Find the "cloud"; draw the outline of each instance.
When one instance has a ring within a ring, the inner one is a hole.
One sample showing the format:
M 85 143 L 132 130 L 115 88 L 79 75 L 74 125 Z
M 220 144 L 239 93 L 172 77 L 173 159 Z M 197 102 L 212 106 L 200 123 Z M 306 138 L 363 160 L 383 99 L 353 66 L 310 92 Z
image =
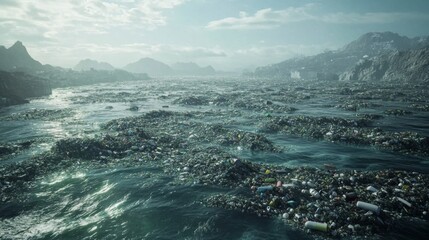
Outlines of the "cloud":
M 100 45 L 98 44 L 80 44 L 74 47 L 77 49 L 87 49 L 87 51 L 95 53 L 137 53 L 142 56 L 167 55 L 176 56 L 182 58 L 201 58 L 222 57 L 226 57 L 227 55 L 224 51 L 218 48 L 195 47 L 193 46 L 183 46 L 163 44 L 158 44 L 134 43 L 129 44 L 125 44 L 117 46 L 113 46 L 109 44 Z
M 344 24 L 376 24 L 391 23 L 398 22 L 406 20 L 429 20 L 429 15 L 425 14 L 404 12 L 381 12 L 359 13 L 346 13 L 340 12 L 338 13 L 330 14 L 319 17 L 319 20 L 325 22 L 329 23 Z
M 429 20 L 429 15 L 425 14 L 406 12 L 380 12 L 358 13 L 345 13 L 341 12 L 325 14 L 321 14 L 313 13 L 317 5 L 313 4 L 307 4 L 301 7 L 292 7 L 281 10 L 274 10 L 269 8 L 258 10 L 254 15 L 250 15 L 246 12 L 239 12 L 239 17 L 229 17 L 209 22 L 205 27 L 212 30 L 221 29 L 270 29 L 279 27 L 290 23 L 308 21 L 316 21 L 337 24 L 378 24 L 398 22 L 406 20 Z
M 268 29 L 278 27 L 284 24 L 312 19 L 314 17 L 307 13 L 308 9 L 312 8 L 314 6 L 311 4 L 304 5 L 306 6 L 296 8 L 292 7 L 282 10 L 273 10 L 269 8 L 259 10 L 253 15 L 249 15 L 245 11 L 240 12 L 238 18 L 231 17 L 213 21 L 209 22 L 206 28 L 211 29 Z
M 171 9 L 184 3 L 187 0 L 127 0 L 88 0 L 84 1 L 66 0 L 41 0 L 29 1 L 25 0 L 11 1 L 0 1 L 0 21 L 3 26 L 7 23 L 11 24 L 15 27 L 6 28 L 2 28 L 2 34 L 10 36 L 16 39 L 27 33 L 19 29 L 34 29 L 30 32 L 37 31 L 42 38 L 49 40 L 58 40 L 65 34 L 70 35 L 79 36 L 83 33 L 92 35 L 105 34 L 114 29 L 119 28 L 138 31 L 141 30 L 153 30 L 167 24 L 167 20 L 163 13 L 167 9 Z
M 203 58 L 222 57 L 226 57 L 227 55 L 223 50 L 216 48 L 193 47 L 186 46 L 182 47 L 171 46 L 167 46 L 165 50 L 165 51 L 178 56 L 180 57 L 193 58 Z

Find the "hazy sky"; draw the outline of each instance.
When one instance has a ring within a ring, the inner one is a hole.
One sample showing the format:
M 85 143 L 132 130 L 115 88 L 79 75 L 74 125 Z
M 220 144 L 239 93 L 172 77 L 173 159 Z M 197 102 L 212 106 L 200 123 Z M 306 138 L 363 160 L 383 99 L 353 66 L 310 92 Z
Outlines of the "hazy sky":
M 109 62 L 118 68 L 144 57 L 151 57 L 168 63 L 193 61 L 201 65 L 212 64 L 216 69 L 230 70 L 275 63 L 295 56 L 316 54 L 326 49 L 336 49 L 370 31 L 392 31 L 411 37 L 429 34 L 429 0 L 317 0 L 310 1 L 300 0 L 101 0 L 0 0 L 0 44 L 8 47 L 17 40 L 21 40 L 35 59 L 44 63 L 71 68 L 80 60 L 86 58 Z

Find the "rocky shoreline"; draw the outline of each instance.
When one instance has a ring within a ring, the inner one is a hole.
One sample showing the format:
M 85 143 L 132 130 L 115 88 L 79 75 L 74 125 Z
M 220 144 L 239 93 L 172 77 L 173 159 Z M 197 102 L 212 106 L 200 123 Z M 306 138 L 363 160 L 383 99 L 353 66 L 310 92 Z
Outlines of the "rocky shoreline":
M 28 103 L 27 98 L 39 97 L 51 94 L 52 90 L 47 80 L 37 77 L 32 76 L 21 72 L 12 73 L 0 71 L 0 108 L 13 105 Z

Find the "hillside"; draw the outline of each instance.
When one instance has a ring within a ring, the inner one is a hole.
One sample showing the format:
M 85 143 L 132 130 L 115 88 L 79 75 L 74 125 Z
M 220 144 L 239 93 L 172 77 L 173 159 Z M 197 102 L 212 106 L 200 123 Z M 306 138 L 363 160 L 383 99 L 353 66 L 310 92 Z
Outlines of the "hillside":
M 171 75 L 173 74 L 173 70 L 166 64 L 156 60 L 149 58 L 143 58 L 127 65 L 123 68 L 125 70 L 134 73 L 146 73 L 151 76 L 160 76 Z
M 43 65 L 39 62 L 33 59 L 29 54 L 27 50 L 21 42 L 17 41 L 16 43 L 9 48 L 5 48 L 4 46 L 0 46 L 0 70 L 7 71 L 18 71 L 16 70 L 32 71 L 43 70 Z
M 340 80 L 353 81 L 379 81 L 406 82 L 429 82 L 429 46 L 420 49 L 404 51 L 383 55 L 369 59 L 362 60 L 355 66 L 351 70 L 344 73 L 340 76 Z

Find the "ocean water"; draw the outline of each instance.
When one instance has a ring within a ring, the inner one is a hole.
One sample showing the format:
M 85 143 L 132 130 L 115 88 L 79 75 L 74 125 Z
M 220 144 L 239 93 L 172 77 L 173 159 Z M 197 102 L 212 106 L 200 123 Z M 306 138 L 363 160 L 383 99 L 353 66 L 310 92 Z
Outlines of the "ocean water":
M 205 197 L 219 193 L 234 194 L 235 189 L 187 183 L 179 184 L 157 164 L 139 166 L 107 165 L 81 165 L 77 161 L 71 168 L 51 170 L 48 174 L 39 176 L 26 188 L 19 193 L 20 199 L 0 205 L 0 239 L 312 239 L 313 237 L 284 223 L 280 218 L 262 218 L 249 214 L 203 206 L 199 201 Z M 34 99 L 28 104 L 0 109 L 0 118 L 37 109 L 62 110 L 66 115 L 48 119 L 21 119 L 0 121 L 0 143 L 9 143 L 30 140 L 36 141 L 30 148 L 1 158 L 0 167 L 26 161 L 49 150 L 61 139 L 81 137 L 93 137 L 100 134 L 102 124 L 115 119 L 137 116 L 155 110 L 182 112 L 198 112 L 219 111 L 219 116 L 208 115 L 204 118 L 194 120 L 206 123 L 219 123 L 228 128 L 258 133 L 261 116 L 304 115 L 355 118 L 357 113 L 383 114 L 386 109 L 407 109 L 412 102 L 403 101 L 365 100 L 375 105 L 354 112 L 335 107 L 344 101 L 344 96 L 334 95 L 320 86 L 278 94 L 279 89 L 292 88 L 287 83 L 278 82 L 232 79 L 189 78 L 185 79 L 160 79 L 153 81 L 102 84 L 54 90 L 51 96 Z M 246 160 L 290 167 L 306 166 L 321 167 L 327 162 L 340 168 L 366 170 L 396 169 L 429 173 L 429 158 L 422 156 L 397 153 L 372 147 L 335 143 L 277 133 L 264 135 L 276 145 L 286 149 L 281 153 L 257 152 L 237 147 L 225 147 L 226 151 Z M 201 105 L 185 105 L 174 102 L 184 96 L 204 96 L 210 99 L 219 96 L 238 96 L 234 101 L 242 99 L 247 103 L 264 103 L 268 101 L 297 108 L 293 113 L 272 112 L 264 110 L 239 108 L 234 105 L 220 106 L 209 103 Z M 412 131 L 429 137 L 429 112 L 411 110 L 413 114 L 401 116 L 386 116 L 373 122 L 374 126 L 387 131 Z M 425 233 L 425 229 L 403 227 L 385 237 L 419 239 Z M 138 111 L 128 110 L 137 105 Z M 414 235 L 406 235 L 411 231 Z M 299 98 L 307 95 L 311 97 Z

